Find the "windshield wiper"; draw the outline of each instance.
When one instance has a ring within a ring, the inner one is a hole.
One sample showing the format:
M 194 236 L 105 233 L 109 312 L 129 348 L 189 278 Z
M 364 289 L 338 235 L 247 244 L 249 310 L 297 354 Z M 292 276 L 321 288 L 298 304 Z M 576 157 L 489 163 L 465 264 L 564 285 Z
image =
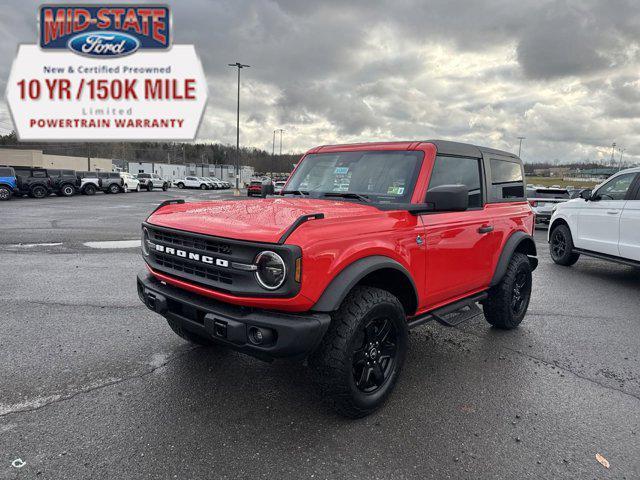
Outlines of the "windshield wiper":
M 343 198 L 356 199 L 367 203 L 371 202 L 370 198 L 366 195 L 356 193 L 352 192 L 327 192 L 322 195 L 325 197 L 336 197 Z
M 282 195 L 288 194 L 299 195 L 309 195 L 309 192 L 304 190 L 286 190 L 281 192 Z

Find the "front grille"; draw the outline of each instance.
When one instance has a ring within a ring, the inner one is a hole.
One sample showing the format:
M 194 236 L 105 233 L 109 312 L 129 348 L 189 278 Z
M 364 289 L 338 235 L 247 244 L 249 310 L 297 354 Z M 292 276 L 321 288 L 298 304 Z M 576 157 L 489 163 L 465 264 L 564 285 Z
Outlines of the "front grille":
M 195 276 L 215 282 L 229 285 L 233 284 L 233 277 L 230 272 L 226 272 L 216 268 L 184 261 L 176 257 L 167 255 L 157 252 L 153 252 L 154 259 L 156 264 L 167 269 Z
M 240 296 L 260 296 L 287 297 L 295 295 L 299 291 L 300 285 L 290 274 L 284 285 L 276 291 L 267 291 L 259 285 L 253 271 L 235 267 L 234 264 L 253 264 L 258 253 L 265 250 L 277 251 L 283 258 L 289 270 L 293 271 L 295 259 L 301 256 L 301 250 L 298 246 L 252 242 L 220 237 L 210 236 L 162 227 L 144 223 L 144 227 L 148 233 L 150 243 L 157 245 L 152 247 L 145 259 L 149 267 L 159 272 L 198 286 Z M 165 247 L 158 250 L 157 246 Z
M 228 255 L 232 255 L 232 250 L 230 245 L 214 241 L 175 233 L 171 232 L 172 233 L 157 230 L 153 230 L 152 233 L 154 240 L 165 245 L 170 245 L 203 251 Z

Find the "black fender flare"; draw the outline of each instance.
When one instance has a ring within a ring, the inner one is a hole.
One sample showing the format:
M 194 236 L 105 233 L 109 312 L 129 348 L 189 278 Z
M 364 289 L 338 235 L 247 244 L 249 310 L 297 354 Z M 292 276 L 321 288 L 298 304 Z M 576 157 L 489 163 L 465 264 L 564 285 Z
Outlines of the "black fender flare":
M 399 263 L 389 257 L 379 255 L 375 255 L 359 259 L 347 266 L 338 274 L 333 279 L 325 289 L 321 296 L 311 309 L 312 311 L 323 312 L 331 312 L 337 310 L 347 295 L 358 282 L 368 275 L 376 271 L 383 269 L 392 269 L 397 271 L 404 275 L 410 283 L 413 291 L 411 292 L 414 298 L 416 307 L 418 304 L 418 295 L 416 286 L 410 273 Z
M 538 266 L 537 252 L 535 242 L 532 236 L 522 231 L 517 231 L 510 236 L 503 248 L 490 283 L 490 287 L 498 285 L 506 273 L 509 263 L 515 251 L 520 251 L 528 256 L 533 271 Z

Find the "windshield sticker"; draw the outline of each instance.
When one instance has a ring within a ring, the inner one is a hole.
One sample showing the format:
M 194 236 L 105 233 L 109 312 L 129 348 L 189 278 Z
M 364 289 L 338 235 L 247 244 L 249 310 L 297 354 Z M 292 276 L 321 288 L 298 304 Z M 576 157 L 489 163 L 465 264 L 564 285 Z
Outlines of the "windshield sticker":
M 389 188 L 388 186 L 387 194 L 398 195 L 403 195 L 405 189 L 403 188 L 405 187 L 390 186 Z
M 334 173 L 340 175 L 345 175 L 348 173 L 349 169 L 348 167 L 336 167 Z

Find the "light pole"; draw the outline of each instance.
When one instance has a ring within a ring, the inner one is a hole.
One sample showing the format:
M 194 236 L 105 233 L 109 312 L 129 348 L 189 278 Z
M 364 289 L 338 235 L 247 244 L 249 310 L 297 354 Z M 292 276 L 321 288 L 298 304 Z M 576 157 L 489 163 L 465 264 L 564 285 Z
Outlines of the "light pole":
M 275 154 L 275 138 L 277 130 L 274 130 L 273 133 L 272 153 L 271 162 L 271 177 L 273 181 L 274 162 Z
M 272 156 L 271 171 L 271 177 L 273 181 L 273 176 L 275 153 L 275 145 L 276 133 L 280 131 L 280 156 L 282 153 L 282 133 L 285 131 L 282 129 L 275 129 L 273 132 Z
M 526 137 L 521 136 L 516 138 L 520 139 L 519 140 L 519 142 L 518 157 L 522 156 L 521 155 L 522 143 L 525 138 L 526 140 Z
M 239 123 L 240 101 L 240 70 L 243 68 L 247 68 L 251 66 L 237 62 L 232 64 L 228 64 L 228 66 L 237 68 L 237 138 L 235 166 L 235 175 L 236 179 L 235 184 L 236 185 L 234 195 L 239 195 L 239 159 L 240 155 L 239 144 Z
M 622 162 L 623 154 L 626 149 L 621 147 L 619 149 L 620 153 L 619 168 L 618 172 L 619 171 L 621 170 L 623 165 Z
M 280 148 L 279 155 L 282 155 L 282 142 L 284 129 L 279 129 L 280 135 Z
M 615 164 L 614 155 L 616 144 L 614 141 L 612 144 L 611 161 L 611 166 L 613 166 Z

